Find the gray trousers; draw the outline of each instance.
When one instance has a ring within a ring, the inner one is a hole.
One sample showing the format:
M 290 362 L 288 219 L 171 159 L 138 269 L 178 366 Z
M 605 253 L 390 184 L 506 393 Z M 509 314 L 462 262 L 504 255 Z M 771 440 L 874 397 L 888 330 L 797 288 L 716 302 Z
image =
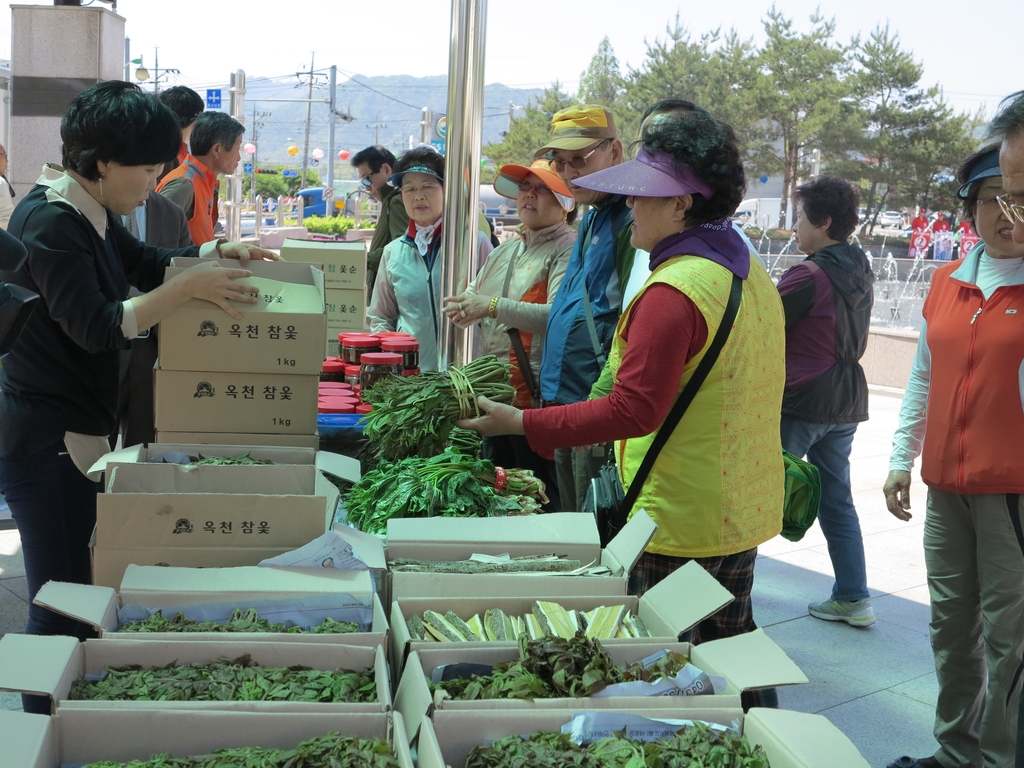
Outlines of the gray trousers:
M 931 603 L 930 635 L 939 687 L 934 734 L 940 746 L 935 758 L 946 768 L 1008 768 L 1014 765 L 1024 643 L 1024 540 L 1021 498 L 1018 494 L 961 495 L 930 488 L 928 494 L 924 532 L 925 557 Z
M 578 451 L 573 448 L 555 449 L 555 459 L 556 477 L 561 503 L 562 511 L 581 511 L 591 479 L 597 477 L 598 471 L 612 455 L 613 443 L 592 447 Z

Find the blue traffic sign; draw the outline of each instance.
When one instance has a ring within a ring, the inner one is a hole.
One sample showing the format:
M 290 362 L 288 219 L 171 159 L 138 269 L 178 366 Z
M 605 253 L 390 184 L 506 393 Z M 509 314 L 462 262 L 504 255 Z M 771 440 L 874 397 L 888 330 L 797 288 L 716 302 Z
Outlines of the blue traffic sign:
M 284 169 L 281 175 L 284 177 L 292 178 L 296 178 L 300 175 L 297 170 Z
M 249 174 L 253 173 L 253 163 L 243 163 L 243 172 Z
M 222 105 L 221 94 L 221 89 L 207 89 L 206 94 L 206 107 L 209 109 L 220 109 Z
M 431 144 L 434 148 L 439 154 L 444 155 L 446 148 L 446 141 L 443 139 L 432 139 Z

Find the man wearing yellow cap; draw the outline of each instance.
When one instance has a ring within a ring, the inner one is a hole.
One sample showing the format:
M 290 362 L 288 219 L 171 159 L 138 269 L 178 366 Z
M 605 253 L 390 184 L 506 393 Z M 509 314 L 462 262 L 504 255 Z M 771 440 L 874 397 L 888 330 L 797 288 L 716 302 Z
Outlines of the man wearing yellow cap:
M 536 152 L 536 157 L 548 157 L 578 203 L 591 207 L 579 225 L 578 237 L 564 279 L 554 299 L 548 319 L 546 340 L 540 372 L 540 391 L 544 404 L 567 404 L 585 401 L 603 370 L 622 305 L 622 295 L 634 261 L 635 250 L 630 243 L 631 215 L 624 196 L 577 187 L 574 180 L 623 162 L 623 146 L 617 135 L 612 112 L 601 105 L 583 105 L 557 112 L 552 118 L 552 134 L 547 144 Z M 590 481 L 609 455 L 607 446 L 594 446 L 584 450 L 560 449 L 554 453 L 563 510 L 580 510 Z

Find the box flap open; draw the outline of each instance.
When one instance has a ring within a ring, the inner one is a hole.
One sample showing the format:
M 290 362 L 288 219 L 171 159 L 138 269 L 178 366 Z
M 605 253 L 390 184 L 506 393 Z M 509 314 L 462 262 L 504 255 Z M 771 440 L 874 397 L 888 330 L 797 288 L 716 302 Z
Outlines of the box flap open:
M 33 602 L 60 614 L 83 622 L 101 630 L 112 631 L 117 629 L 117 597 L 115 591 L 108 587 L 50 581 L 44 584 L 37 594 Z
M 82 653 L 81 646 L 76 638 L 65 636 L 46 636 L 15 634 L 6 634 L 0 640 L 0 689 L 20 693 L 34 694 L 51 697 L 55 706 L 58 700 L 66 697 L 72 682 L 82 675 Z
M 785 653 L 761 628 L 753 632 L 700 644 L 692 649 L 691 658 L 696 667 L 715 669 L 719 674 L 724 675 L 731 686 L 735 686 L 739 691 L 786 685 L 808 683 L 808 678 Z
M 734 597 L 695 561 L 689 561 L 646 592 L 640 600 L 639 613 L 652 637 L 675 637 L 694 626 L 732 601 Z
M 315 459 L 316 468 L 320 471 L 329 473 L 342 479 L 354 482 L 360 479 L 361 475 L 360 464 L 358 460 L 351 457 L 326 451 L 317 451 Z
M 754 708 L 749 711 L 744 722 L 744 734 L 750 742 L 761 745 L 765 750 L 773 768 L 818 768 L 823 765 L 832 768 L 869 768 L 869 765 L 850 740 L 834 725 L 822 715 L 775 709 Z
M 658 527 L 645 510 L 639 509 L 613 539 L 609 543 L 607 548 L 602 552 L 601 563 L 611 569 L 612 575 L 627 577 L 656 533 Z
M 411 741 L 415 739 L 419 730 L 419 725 L 424 717 L 430 715 L 433 710 L 433 699 L 425 675 L 419 654 L 414 651 L 407 658 L 396 692 L 394 705 L 396 710 L 401 713 L 406 723 L 416 724 L 416 728 L 409 731 L 408 735 Z
M 3 764 L 20 768 L 53 768 L 59 765 L 56 725 L 50 716 L 32 714 L 16 711 L 0 710 L 0 743 L 2 747 Z
M 144 448 L 142 444 L 123 448 L 108 453 L 99 458 L 89 469 L 89 474 L 106 471 L 107 465 L 111 463 L 134 463 L 140 461 Z

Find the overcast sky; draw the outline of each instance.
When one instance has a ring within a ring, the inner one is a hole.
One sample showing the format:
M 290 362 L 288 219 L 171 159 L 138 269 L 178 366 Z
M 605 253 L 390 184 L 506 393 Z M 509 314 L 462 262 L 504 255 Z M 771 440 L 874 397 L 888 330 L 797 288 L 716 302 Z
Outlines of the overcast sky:
M 117 0 L 117 12 L 125 18 L 134 58 L 141 54 L 147 67 L 152 67 L 155 46 L 159 46 L 160 66 L 179 68 L 182 76 L 167 83 L 203 88 L 224 83 L 229 72 L 241 68 L 250 76 L 282 77 L 308 66 L 311 52 L 316 51 L 317 68 L 336 64 L 343 75 L 447 74 L 451 7 L 448 0 L 299 0 L 288 2 L 249 0 Z M 646 42 L 665 37 L 666 25 L 678 14 L 694 37 L 718 27 L 735 27 L 742 36 L 763 40 L 762 20 L 770 4 L 764 0 L 730 0 L 726 3 L 681 3 L 676 0 L 592 0 L 588 3 L 559 0 L 490 0 L 488 14 L 485 82 L 539 88 L 557 79 L 572 93 L 602 38 L 608 36 L 622 67 L 639 67 L 645 58 Z M 806 31 L 809 16 L 819 4 L 836 20 L 839 40 L 888 22 L 924 67 L 923 84 L 941 84 L 950 103 L 971 113 L 983 106 L 990 116 L 1002 97 L 1024 87 L 1024 0 L 992 0 L 975 6 L 959 1 L 860 0 L 840 4 L 806 0 L 778 0 L 777 7 Z M 10 13 L 0 18 L 0 56 L 10 56 Z

